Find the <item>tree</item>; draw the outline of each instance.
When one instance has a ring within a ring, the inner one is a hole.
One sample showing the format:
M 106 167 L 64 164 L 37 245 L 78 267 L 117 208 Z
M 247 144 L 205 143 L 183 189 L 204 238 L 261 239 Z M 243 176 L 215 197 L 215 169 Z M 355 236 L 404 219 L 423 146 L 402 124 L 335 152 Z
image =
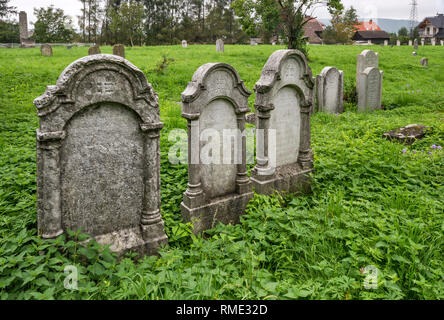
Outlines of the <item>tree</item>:
M 111 8 L 110 14 L 111 18 L 110 29 L 117 36 L 116 39 L 120 40 L 119 42 L 133 46 L 138 39 L 139 44 L 143 46 L 144 34 L 144 24 L 145 12 L 143 4 L 140 3 L 134 0 L 128 0 L 123 2 L 118 9 Z
M 102 12 L 101 5 L 101 0 L 79 0 L 82 4 L 82 10 L 81 8 L 82 15 L 78 17 L 79 26 L 82 31 L 83 37 L 83 41 L 93 42 L 98 43 L 99 41 L 98 37 L 99 33 L 99 26 L 101 19 Z
M 235 0 L 233 6 L 245 31 L 252 34 L 261 29 L 274 33 L 279 33 L 285 40 L 289 49 L 299 49 L 306 54 L 306 45 L 307 39 L 304 38 L 304 26 L 310 21 L 314 19 L 311 15 L 314 9 L 320 6 L 325 6 L 329 9 L 330 13 L 344 9 L 340 0 Z
M 9 14 L 13 14 L 16 13 L 16 7 L 10 6 L 7 4 L 11 1 L 9 0 L 0 0 L 0 18 L 3 18 L 9 15 Z
M 74 34 L 71 18 L 65 15 L 63 10 L 58 8 L 54 8 L 54 6 L 51 6 L 45 9 L 45 8 L 34 9 L 34 14 L 38 20 L 34 24 L 34 37 L 36 41 L 41 43 L 52 42 L 71 42 L 73 38 Z
M 403 36 L 408 37 L 408 35 L 409 33 L 407 28 L 405 27 L 401 27 L 403 28 L 399 29 L 398 34 L 398 36 Z
M 357 24 L 358 18 L 356 11 L 357 10 L 352 7 L 343 14 L 342 15 L 342 10 L 335 10 L 332 14 L 331 24 L 332 24 L 331 28 L 327 28 L 323 33 L 323 38 L 326 43 L 341 43 L 343 44 L 350 43 L 356 31 L 355 25 Z
M 17 22 L 11 21 L 6 21 L 0 20 L 0 43 L 20 43 L 19 28 L 19 26 Z

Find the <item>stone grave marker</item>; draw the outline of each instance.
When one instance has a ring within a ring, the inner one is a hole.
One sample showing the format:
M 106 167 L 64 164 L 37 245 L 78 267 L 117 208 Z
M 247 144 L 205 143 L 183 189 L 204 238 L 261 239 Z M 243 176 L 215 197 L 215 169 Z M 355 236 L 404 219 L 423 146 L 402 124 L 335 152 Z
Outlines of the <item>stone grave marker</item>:
M 413 52 L 412 55 L 413 56 L 417 56 L 417 52 Z
M 431 44 L 432 46 L 436 46 L 436 39 L 432 38 L 431 40 Z
M 316 82 L 317 104 L 317 110 L 320 112 L 326 112 L 335 114 L 344 112 L 343 97 L 344 84 L 343 83 L 343 71 L 337 69 L 333 67 L 327 67 L 322 70 L 321 74 L 317 76 Z
M 222 39 L 218 39 L 216 42 L 216 51 L 219 52 L 224 52 L 224 41 Z
M 381 71 L 375 67 L 368 67 L 360 74 L 360 78 L 358 90 L 358 111 L 362 112 L 367 111 L 371 111 L 381 109 L 382 97 L 383 70 Z
M 370 40 L 368 40 L 368 45 L 372 45 L 372 41 Z
M 357 56 L 357 65 L 356 78 L 356 82 L 357 90 L 359 86 L 360 76 L 360 75 L 365 69 L 369 67 L 373 67 L 378 68 L 379 62 L 379 58 L 378 53 L 376 53 L 371 50 L 364 50 L 362 53 Z
M 168 243 L 160 210 L 160 159 L 159 134 L 164 124 L 160 123 L 158 97 L 142 72 L 123 58 L 112 55 L 93 55 L 79 59 L 67 67 L 60 76 L 55 86 L 49 86 L 44 94 L 34 101 L 40 120 L 40 126 L 37 132 L 37 173 L 38 231 L 43 238 L 55 238 L 68 230 L 81 231 L 92 236 L 101 244 L 110 245 L 110 249 L 121 255 L 130 250 L 143 254 L 155 254 L 159 245 Z
M 91 46 L 88 50 L 88 55 L 92 55 L 101 54 L 101 51 L 99 46 L 97 45 L 93 45 L 95 46 Z
M 408 45 L 411 46 L 413 45 L 413 41 L 411 40 L 410 39 Z
M 427 67 L 428 66 L 428 62 L 429 62 L 428 58 L 422 58 L 420 62 L 420 63 L 423 67 Z
M 416 39 L 414 39 L 414 49 L 417 50 L 418 50 L 418 40 Z
M 401 46 L 401 41 L 399 40 L 397 40 L 397 46 Z
M 183 48 L 187 48 L 188 45 L 186 40 L 182 40 L 182 46 Z
M 252 180 L 256 192 L 262 194 L 270 194 L 276 191 L 284 193 L 289 192 L 310 192 L 310 174 L 313 170 L 313 153 L 311 149 L 311 137 L 310 116 L 314 106 L 314 83 L 312 72 L 304 55 L 299 50 L 277 50 L 270 56 L 262 71 L 260 79 L 255 86 L 256 97 L 255 108 L 257 126 L 256 131 L 257 152 L 256 165 L 252 172 Z
M 125 47 L 121 44 L 117 44 L 113 46 L 113 55 L 115 55 L 119 56 L 123 58 L 125 58 Z
M 388 40 L 384 40 L 384 46 L 388 46 Z
M 425 41 L 423 38 L 421 41 L 421 46 L 424 46 L 425 45 Z
M 383 134 L 383 138 L 384 138 L 390 141 L 397 142 L 407 145 L 411 145 L 415 142 L 424 138 L 432 129 L 423 125 L 412 124 L 407 126 L 390 131 Z
M 52 47 L 48 44 L 43 44 L 44 45 L 41 45 L 40 49 L 42 57 L 43 56 L 53 56 L 53 54 Z
M 213 227 L 219 222 L 226 224 L 239 222 L 247 204 L 252 197 L 251 183 L 247 174 L 246 159 L 246 138 L 243 134 L 245 130 L 245 114 L 250 111 L 248 104 L 248 98 L 251 94 L 244 85 L 237 72 L 232 66 L 222 63 L 210 63 L 202 66 L 196 71 L 186 89 L 182 94 L 182 116 L 188 120 L 188 145 L 189 177 L 188 188 L 184 195 L 181 207 L 184 220 L 193 222 L 195 234 Z

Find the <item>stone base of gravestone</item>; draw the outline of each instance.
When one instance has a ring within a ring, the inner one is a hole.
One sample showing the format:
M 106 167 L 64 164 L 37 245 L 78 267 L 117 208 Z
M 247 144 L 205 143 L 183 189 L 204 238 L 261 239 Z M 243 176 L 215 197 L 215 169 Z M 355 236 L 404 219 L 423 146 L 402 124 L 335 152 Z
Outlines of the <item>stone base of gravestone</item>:
M 256 115 L 253 113 L 249 114 L 248 113 L 245 117 L 245 121 L 250 124 L 255 125 L 256 125 Z
M 311 174 L 313 173 L 313 169 L 308 169 L 304 170 L 297 164 L 293 164 L 289 165 L 283 166 L 277 168 L 273 178 L 271 179 L 267 176 L 264 181 L 261 181 L 261 176 L 257 175 L 254 168 L 252 172 L 254 187 L 256 193 L 267 195 L 271 195 L 277 191 L 278 189 L 280 194 L 291 193 L 306 194 L 311 193 L 311 187 L 312 181 Z
M 406 145 L 412 145 L 415 141 L 423 139 L 427 134 L 430 130 L 430 128 L 425 126 L 416 124 L 412 124 L 405 127 L 400 128 L 387 132 L 383 134 L 383 138 L 384 138 L 390 141 L 398 142 L 402 143 Z
M 240 216 L 245 213 L 245 209 L 249 202 L 253 197 L 253 192 L 234 195 L 233 194 L 213 199 L 210 204 L 203 205 L 197 208 L 191 209 L 192 204 L 186 204 L 187 198 L 184 196 L 184 202 L 181 203 L 181 210 L 184 221 L 188 221 L 193 223 L 193 233 L 198 234 L 205 230 L 215 227 L 219 222 L 225 224 L 238 224 L 240 221 Z

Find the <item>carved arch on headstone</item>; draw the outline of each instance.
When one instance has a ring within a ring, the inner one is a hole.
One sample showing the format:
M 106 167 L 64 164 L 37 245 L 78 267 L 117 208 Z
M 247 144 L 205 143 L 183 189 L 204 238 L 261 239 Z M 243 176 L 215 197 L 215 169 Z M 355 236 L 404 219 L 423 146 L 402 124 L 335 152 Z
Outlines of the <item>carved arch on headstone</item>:
M 144 76 L 143 72 L 126 60 L 118 56 L 102 54 L 84 57 L 74 62 L 65 69 L 60 76 L 55 86 L 48 86 L 44 94 L 34 101 L 40 120 L 40 127 L 37 131 L 37 178 L 38 200 L 39 232 L 43 238 L 54 238 L 63 233 L 62 220 L 61 159 L 61 148 L 67 133 L 65 129 L 68 123 L 84 109 L 102 103 L 111 103 L 123 106 L 138 115 L 141 133 L 144 141 L 143 156 L 144 169 L 142 210 L 140 219 L 141 233 L 149 253 L 153 253 L 157 245 L 166 241 L 166 236 L 163 231 L 163 223 L 160 211 L 160 157 L 159 136 L 163 125 L 160 121 L 158 97 Z

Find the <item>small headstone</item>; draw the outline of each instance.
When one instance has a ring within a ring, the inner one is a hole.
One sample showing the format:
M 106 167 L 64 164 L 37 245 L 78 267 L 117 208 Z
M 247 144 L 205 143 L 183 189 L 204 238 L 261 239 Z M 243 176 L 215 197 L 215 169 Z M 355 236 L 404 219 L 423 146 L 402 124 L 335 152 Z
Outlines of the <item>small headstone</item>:
M 186 40 L 182 40 L 182 46 L 183 48 L 187 48 L 188 45 Z
M 368 45 L 372 45 L 372 41 L 370 40 L 368 40 Z
M 88 50 L 88 55 L 92 55 L 101 54 L 101 51 L 99 46 L 97 45 L 93 45 L 95 46 L 91 46 Z
M 440 40 L 441 47 L 442 46 L 444 46 L 444 40 Z
M 321 74 L 317 76 L 316 82 L 317 104 L 317 110 L 320 112 L 326 112 L 335 114 L 344 112 L 343 97 L 343 71 L 337 69 L 333 67 L 327 67 L 322 70 Z
M 121 44 L 117 44 L 113 46 L 113 55 L 115 55 L 119 56 L 123 58 L 125 58 L 125 47 Z
M 362 112 L 367 111 L 372 111 L 377 109 L 381 109 L 382 99 L 383 70 L 382 72 L 376 67 L 367 67 L 360 75 L 360 79 L 358 88 L 358 111 Z
M 423 38 L 421 41 L 421 46 L 424 46 L 425 45 L 425 41 Z
M 417 56 L 417 52 L 413 52 L 412 55 L 413 56 Z
M 412 46 L 413 45 L 413 41 L 411 40 L 409 40 L 409 44 L 407 45 Z
M 34 101 L 40 120 L 40 126 L 37 132 L 37 186 L 38 232 L 44 239 L 55 238 L 69 230 L 77 230 L 90 235 L 100 244 L 110 245 L 110 249 L 122 255 L 129 250 L 144 254 L 156 254 L 159 245 L 168 243 L 160 211 L 160 131 L 163 125 L 160 121 L 158 97 L 141 71 L 124 59 L 113 55 L 94 55 L 79 59 L 66 68 L 59 78 L 56 86 L 48 86 L 46 92 Z
M 68 50 L 71 50 L 72 48 L 71 44 L 70 46 L 69 44 L 67 47 Z
M 245 213 L 246 205 L 253 196 L 250 179 L 247 174 L 246 157 L 246 138 L 243 134 L 245 130 L 245 114 L 250 111 L 248 104 L 248 97 L 252 94 L 245 87 L 236 70 L 228 64 L 220 63 L 210 63 L 202 66 L 196 71 L 186 89 L 182 94 L 182 116 L 186 118 L 188 122 L 189 177 L 188 188 L 184 195 L 181 206 L 183 219 L 194 224 L 193 232 L 198 233 L 213 227 L 219 222 L 226 224 L 239 222 L 241 215 Z
M 270 56 L 262 71 L 260 79 L 255 86 L 256 98 L 255 103 L 257 123 L 256 136 L 257 164 L 251 173 L 255 191 L 261 194 L 270 194 L 276 191 L 284 193 L 303 192 L 310 191 L 310 175 L 313 171 L 313 154 L 311 146 L 310 118 L 314 105 L 314 81 L 311 70 L 304 55 L 299 50 L 278 50 Z
M 416 39 L 414 39 L 414 49 L 417 50 L 418 50 L 418 40 Z
M 428 62 L 429 62 L 428 58 L 422 58 L 420 62 L 421 66 L 426 67 L 428 66 Z
M 356 79 L 356 83 L 357 89 L 359 86 L 360 76 L 363 71 L 367 68 L 370 67 L 374 67 L 378 68 L 379 61 L 378 53 L 376 53 L 371 50 L 364 50 L 362 53 L 357 56 L 357 64 Z
M 383 138 L 387 139 L 387 140 L 401 143 L 407 145 L 411 145 L 415 142 L 424 138 L 428 132 L 429 132 L 430 128 L 425 126 L 416 124 L 412 124 L 404 127 L 387 132 L 383 134 Z
M 53 56 L 53 54 L 52 47 L 48 44 L 43 44 L 40 49 L 42 57 L 43 56 Z
M 273 41 L 272 44 L 274 47 L 276 45 L 276 41 Z
M 254 39 L 250 39 L 250 45 L 253 46 L 257 45 L 256 41 Z
M 219 52 L 224 52 L 224 41 L 222 39 L 218 39 L 216 42 L 216 51 Z
M 389 43 L 388 40 L 384 40 L 384 46 L 388 46 Z
M 401 41 L 399 40 L 398 39 L 396 45 L 399 46 L 401 46 Z
M 436 39 L 432 38 L 431 40 L 431 44 L 432 46 L 436 46 Z

